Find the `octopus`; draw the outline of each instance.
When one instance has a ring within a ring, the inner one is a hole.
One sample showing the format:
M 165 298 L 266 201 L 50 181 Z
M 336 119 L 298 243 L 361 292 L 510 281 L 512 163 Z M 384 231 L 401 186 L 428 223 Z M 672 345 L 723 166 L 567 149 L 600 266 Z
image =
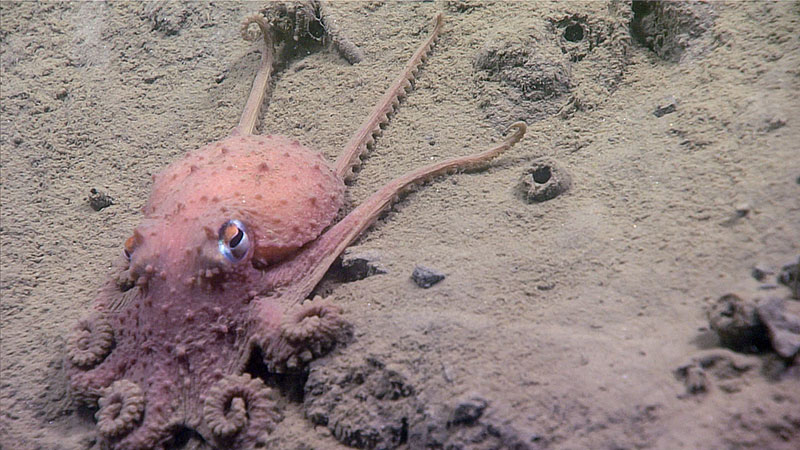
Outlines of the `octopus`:
M 76 324 L 67 342 L 66 362 L 72 397 L 96 410 L 96 430 L 104 446 L 114 449 L 146 449 L 167 447 L 182 430 L 191 430 L 213 448 L 252 448 L 267 445 L 269 435 L 283 419 L 277 403 L 280 390 L 266 385 L 263 378 L 246 372 L 248 361 L 256 355 L 269 373 L 298 374 L 307 369 L 307 364 L 352 337 L 352 328 L 338 306 L 311 293 L 341 252 L 378 219 L 379 214 L 409 188 L 447 173 L 480 168 L 522 139 L 527 127 L 521 122 L 511 125 L 503 142 L 479 153 L 438 162 L 400 176 L 382 187 L 340 220 L 346 184 L 403 97 L 442 29 L 443 15 L 434 18 L 433 29 L 332 165 L 319 153 L 286 136 L 253 134 L 273 67 L 276 35 L 262 14 L 246 18 L 241 31 L 246 39 L 264 38 L 261 63 L 240 120 L 228 137 L 191 152 L 154 177 L 154 184 L 141 221 L 124 244 L 123 251 L 108 281 L 101 287 L 90 313 Z

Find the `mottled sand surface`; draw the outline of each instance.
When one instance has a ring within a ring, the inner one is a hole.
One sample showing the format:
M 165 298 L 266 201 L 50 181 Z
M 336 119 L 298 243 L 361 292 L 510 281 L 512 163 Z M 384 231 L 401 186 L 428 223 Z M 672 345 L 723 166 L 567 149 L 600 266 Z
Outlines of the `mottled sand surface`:
M 434 160 L 471 153 L 498 141 L 508 123 L 525 118 L 530 128 L 524 140 L 485 171 L 454 175 L 423 186 L 403 199 L 354 245 L 352 252 L 377 254 L 386 273 L 347 283 L 331 276 L 321 290 L 343 307 L 356 330 L 355 341 L 313 364 L 305 398 L 285 398 L 285 418 L 270 438 L 274 449 L 382 448 L 800 448 L 800 376 L 768 350 L 756 355 L 723 350 L 706 317 L 708 306 L 730 291 L 748 299 L 789 293 L 782 285 L 768 290 L 751 276 L 753 266 L 781 268 L 800 253 L 800 4 L 788 1 L 691 4 L 665 12 L 658 20 L 640 2 L 512 3 L 463 0 L 388 4 L 377 2 L 334 3 L 329 8 L 339 27 L 366 54 L 362 63 L 351 65 L 330 49 L 320 48 L 281 62 L 260 130 L 291 136 L 333 159 L 428 31 L 437 10 L 446 13 L 446 31 L 349 191 L 348 210 L 393 177 Z M 0 374 L 0 447 L 7 449 L 99 449 L 92 411 L 72 405 L 63 368 L 65 338 L 76 321 L 87 313 L 113 259 L 140 218 L 154 175 L 186 152 L 226 136 L 237 122 L 259 60 L 259 46 L 239 38 L 239 22 L 264 4 L 221 2 L 211 4 L 66 2 L 43 4 L 5 1 L 0 4 L 0 144 L 2 148 L 2 291 Z M 528 203 L 519 190 L 520 177 L 538 160 L 571 181 L 571 189 L 548 201 Z M 417 264 L 441 271 L 447 278 L 427 290 L 409 279 Z M 114 205 L 95 212 L 86 200 L 92 187 L 113 197 Z M 174 444 L 187 449 L 204 445 L 187 431 Z

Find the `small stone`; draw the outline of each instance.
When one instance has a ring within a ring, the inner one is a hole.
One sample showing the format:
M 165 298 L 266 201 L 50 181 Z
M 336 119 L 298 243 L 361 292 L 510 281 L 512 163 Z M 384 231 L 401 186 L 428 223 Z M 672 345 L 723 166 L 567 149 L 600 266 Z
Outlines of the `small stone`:
M 65 88 L 61 88 L 56 94 L 56 99 L 61 100 L 65 99 L 67 97 L 68 93 L 68 92 Z
M 653 113 L 657 117 L 661 117 L 667 114 L 674 113 L 677 109 L 677 101 L 674 96 L 670 96 L 665 98 Z
M 782 267 L 780 273 L 778 274 L 777 281 L 790 289 L 792 298 L 800 299 L 800 258 L 798 258 L 798 262 L 787 264 Z
M 727 219 L 721 223 L 722 226 L 729 227 L 733 226 L 748 215 L 751 211 L 751 206 L 747 203 L 741 203 L 736 205 L 734 213 Z
M 94 188 L 92 188 L 88 197 L 87 196 L 87 200 L 89 204 L 95 211 L 99 211 L 105 208 L 114 204 L 113 198 L 102 192 L 101 192 Z
M 675 373 L 676 378 L 677 378 L 683 382 L 686 388 L 686 393 L 690 395 L 695 395 L 708 392 L 709 382 L 705 371 L 697 365 L 693 364 L 689 364 L 678 368 Z
M 758 281 L 763 281 L 770 275 L 775 274 L 774 270 L 770 267 L 762 264 L 757 264 L 752 268 L 751 275 Z
M 445 275 L 433 269 L 422 266 L 416 266 L 411 277 L 414 282 L 421 288 L 428 288 L 444 279 Z
M 452 420 L 449 422 L 453 425 L 471 425 L 478 421 L 481 416 L 488 405 L 488 403 L 485 399 L 478 397 L 472 397 L 459 403 L 454 410 Z
M 761 321 L 766 324 L 772 346 L 781 357 L 788 359 L 793 359 L 800 349 L 800 303 L 777 297 L 772 297 L 759 303 L 757 309 L 758 315 Z
M 741 203 L 736 206 L 735 212 L 738 217 L 744 217 L 748 215 L 751 210 L 751 206 L 747 203 Z
M 721 345 L 736 351 L 753 352 L 753 354 L 769 347 L 769 343 L 766 329 L 756 313 L 756 307 L 753 302 L 745 301 L 733 294 L 728 294 L 720 297 L 707 313 L 710 326 L 718 335 Z

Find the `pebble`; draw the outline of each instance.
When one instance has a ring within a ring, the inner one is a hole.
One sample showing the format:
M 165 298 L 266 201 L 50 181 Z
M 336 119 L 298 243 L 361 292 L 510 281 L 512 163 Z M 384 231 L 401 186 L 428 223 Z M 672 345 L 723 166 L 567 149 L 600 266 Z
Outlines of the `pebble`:
M 800 303 L 778 297 L 772 297 L 759 303 L 757 309 L 758 315 L 760 319 L 766 326 L 769 332 L 770 341 L 777 354 L 784 358 L 791 359 L 795 357 L 800 349 Z
M 114 204 L 114 201 L 112 197 L 94 188 L 92 188 L 88 197 L 87 196 L 87 200 L 94 211 L 99 211 L 105 208 Z
M 796 299 L 800 300 L 800 256 L 797 262 L 784 265 L 778 275 L 777 280 L 779 283 L 789 288 L 791 292 L 791 296 Z
M 775 272 L 773 268 L 762 264 L 757 264 L 752 268 L 751 275 L 758 281 L 763 281 L 770 275 L 774 274 Z
M 433 269 L 418 265 L 413 271 L 411 278 L 420 288 L 428 288 L 444 279 L 446 276 L 442 273 Z
M 769 347 L 769 343 L 764 325 L 757 315 L 755 302 L 746 301 L 734 294 L 728 294 L 720 297 L 707 313 L 711 329 L 717 333 L 721 345 L 736 351 L 756 353 Z
M 456 425 L 460 424 L 469 425 L 474 424 L 482 416 L 484 411 L 488 405 L 488 403 L 485 399 L 478 397 L 471 397 L 471 398 L 461 401 L 454 410 L 451 424 Z
M 677 101 L 674 96 L 670 96 L 665 98 L 653 113 L 657 117 L 661 117 L 667 114 L 674 113 L 677 109 Z

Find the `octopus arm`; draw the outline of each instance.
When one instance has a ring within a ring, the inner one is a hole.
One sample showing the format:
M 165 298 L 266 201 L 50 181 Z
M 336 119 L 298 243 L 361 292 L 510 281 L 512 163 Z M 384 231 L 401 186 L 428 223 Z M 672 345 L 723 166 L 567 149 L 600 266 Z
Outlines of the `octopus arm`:
M 265 362 L 271 371 L 281 372 L 298 368 L 312 359 L 326 352 L 337 342 L 347 339 L 352 333 L 350 326 L 342 318 L 338 307 L 320 298 L 305 301 L 339 254 L 372 224 L 376 221 L 380 213 L 397 199 L 399 195 L 414 185 L 438 176 L 460 170 L 467 170 L 479 168 L 518 142 L 524 135 L 526 128 L 524 123 L 518 122 L 509 127 L 515 131 L 498 145 L 483 152 L 472 155 L 450 159 L 424 167 L 400 177 L 387 184 L 319 238 L 301 249 L 295 257 L 269 270 L 267 285 L 284 287 L 273 296 L 256 298 L 251 304 L 250 317 L 250 343 L 261 348 Z
M 298 370 L 313 359 L 328 353 L 337 343 L 346 342 L 352 337 L 352 326 L 342 317 L 341 308 L 318 296 L 312 300 L 305 301 L 301 304 L 291 306 L 287 312 L 283 313 L 278 310 L 278 304 L 271 298 L 260 298 L 255 300 L 254 330 L 252 343 L 260 347 L 263 357 L 263 361 L 271 372 L 281 373 Z
M 362 233 L 377 220 L 381 212 L 399 198 L 401 194 L 416 185 L 436 177 L 457 171 L 475 170 L 485 166 L 487 162 L 503 153 L 522 139 L 526 130 L 525 122 L 516 122 L 509 127 L 509 131 L 513 131 L 505 140 L 496 146 L 476 154 L 449 159 L 420 168 L 395 179 L 376 192 L 338 223 L 332 227 L 319 238 L 302 249 L 298 255 L 275 268 L 269 275 L 273 286 L 288 286 L 281 296 L 281 303 L 293 305 L 302 302 L 312 291 L 338 256 Z

